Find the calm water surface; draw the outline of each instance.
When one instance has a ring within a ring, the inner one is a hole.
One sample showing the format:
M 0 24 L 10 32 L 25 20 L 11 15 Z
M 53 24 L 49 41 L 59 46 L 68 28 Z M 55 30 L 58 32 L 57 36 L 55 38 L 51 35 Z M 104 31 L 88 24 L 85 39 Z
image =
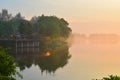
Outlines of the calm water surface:
M 18 78 L 17 80 L 86 80 L 99 79 L 105 76 L 112 75 L 110 74 L 116 75 L 120 75 L 120 41 L 117 39 L 105 39 L 107 40 L 101 39 L 85 39 L 78 36 L 74 37 L 72 44 L 70 47 L 63 47 L 57 51 L 52 50 L 57 54 L 59 52 L 63 54 L 64 55 L 56 55 L 48 59 L 49 56 L 43 58 L 36 54 L 37 55 L 31 54 L 26 54 L 27 57 L 24 56 L 26 55 L 18 55 L 17 53 L 16 57 L 18 61 L 18 63 L 22 65 L 21 68 L 21 74 L 23 75 L 23 79 Z M 22 59 L 23 61 L 23 62 L 21 61 Z M 72 55 L 71 57 L 69 56 Z M 19 68 L 18 70 L 20 70 Z M 62 57 L 59 57 L 60 56 Z M 25 65 L 26 64 L 28 65 Z

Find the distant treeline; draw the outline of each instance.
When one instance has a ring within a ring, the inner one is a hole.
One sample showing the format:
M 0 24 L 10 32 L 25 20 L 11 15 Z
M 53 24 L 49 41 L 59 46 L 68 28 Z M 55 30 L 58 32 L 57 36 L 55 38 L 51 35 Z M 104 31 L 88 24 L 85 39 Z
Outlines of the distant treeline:
M 67 21 L 66 22 L 63 18 L 59 18 L 55 16 L 46 16 L 42 15 L 37 17 L 32 17 L 32 19 L 31 20 L 27 20 L 22 17 L 20 13 L 19 13 L 14 16 L 13 16 L 9 14 L 8 15 L 8 11 L 4 9 L 4 11 L 3 9 L 1 14 L 0 12 L 0 39 L 14 39 L 29 38 L 36 38 L 47 37 L 51 38 L 51 39 L 60 37 L 65 38 L 67 38 L 70 34 L 73 31 L 67 26 L 69 25 Z

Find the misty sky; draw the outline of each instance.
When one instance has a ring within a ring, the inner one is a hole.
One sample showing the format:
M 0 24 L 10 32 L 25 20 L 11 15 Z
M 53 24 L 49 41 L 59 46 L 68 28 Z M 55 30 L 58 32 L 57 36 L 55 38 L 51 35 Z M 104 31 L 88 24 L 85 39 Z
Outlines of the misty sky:
M 74 33 L 119 33 L 120 35 L 120 0 L 0 0 L 0 10 L 5 9 L 3 8 L 8 9 L 9 12 L 15 15 L 16 13 L 21 12 L 22 15 L 26 17 L 26 19 L 30 19 L 31 17 L 36 15 L 37 16 L 43 14 L 50 16 L 48 15 L 56 15 L 57 17 L 64 18 L 70 23 L 70 27 L 72 28 Z

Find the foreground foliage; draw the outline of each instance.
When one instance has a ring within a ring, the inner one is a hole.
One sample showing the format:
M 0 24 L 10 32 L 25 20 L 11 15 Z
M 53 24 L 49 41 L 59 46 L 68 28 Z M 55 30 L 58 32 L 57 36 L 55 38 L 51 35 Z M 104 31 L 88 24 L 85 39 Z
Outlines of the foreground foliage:
M 15 80 L 14 76 L 17 75 L 20 77 L 22 77 L 16 70 L 16 64 L 15 66 L 13 58 L 6 54 L 6 52 L 1 46 L 0 49 L 0 80 Z
M 94 79 L 97 80 L 120 80 L 120 76 L 114 75 L 116 76 L 112 75 L 107 76 L 109 77 L 103 77 L 103 79 Z

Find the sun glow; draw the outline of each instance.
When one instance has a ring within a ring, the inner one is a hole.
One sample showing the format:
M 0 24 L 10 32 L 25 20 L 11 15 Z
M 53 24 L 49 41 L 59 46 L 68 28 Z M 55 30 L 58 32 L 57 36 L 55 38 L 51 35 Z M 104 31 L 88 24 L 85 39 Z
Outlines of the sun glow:
M 48 50 L 44 55 L 44 56 L 49 57 L 51 54 Z

